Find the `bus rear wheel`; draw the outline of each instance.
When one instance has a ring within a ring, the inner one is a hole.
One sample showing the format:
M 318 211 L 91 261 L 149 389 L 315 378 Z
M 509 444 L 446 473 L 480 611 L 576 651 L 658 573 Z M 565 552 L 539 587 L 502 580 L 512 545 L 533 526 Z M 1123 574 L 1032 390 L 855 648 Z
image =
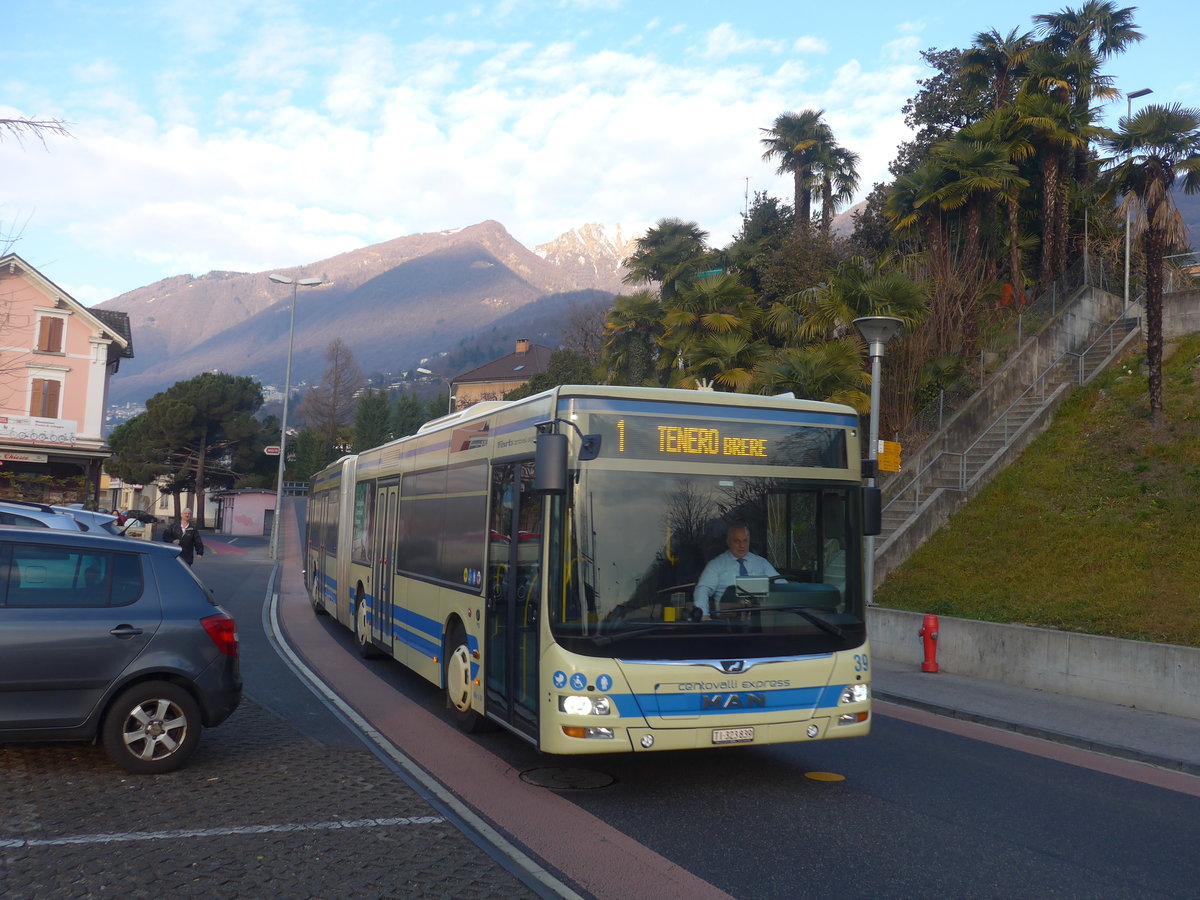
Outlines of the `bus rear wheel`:
M 381 655 L 379 651 L 372 642 L 369 624 L 367 620 L 368 610 L 365 600 L 360 594 L 356 600 L 355 621 L 355 633 L 360 657 L 364 659 L 376 658 Z
M 319 616 L 328 616 L 328 611 L 325 606 L 321 591 L 321 580 L 319 572 L 314 572 L 311 581 L 310 600 L 315 614 Z
M 471 657 L 465 630 L 461 624 L 456 624 L 451 630 L 447 643 L 443 666 L 443 678 L 448 706 L 453 712 L 458 728 L 466 733 L 474 733 L 481 730 L 485 721 L 472 707 Z

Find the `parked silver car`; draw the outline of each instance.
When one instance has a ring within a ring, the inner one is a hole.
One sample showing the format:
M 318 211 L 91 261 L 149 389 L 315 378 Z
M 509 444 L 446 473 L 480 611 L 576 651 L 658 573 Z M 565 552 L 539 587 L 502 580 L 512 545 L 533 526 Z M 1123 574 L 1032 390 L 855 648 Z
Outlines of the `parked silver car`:
M 67 509 L 56 510 L 48 505 L 29 501 L 0 499 L 0 525 L 10 525 L 24 527 L 37 527 L 76 531 L 86 530 Z
M 49 505 L 31 501 L 6 499 L 0 501 L 0 525 L 13 525 L 25 527 L 47 527 L 60 530 L 85 531 L 94 531 L 120 536 L 126 534 L 126 526 L 121 525 L 117 516 L 85 509 L 81 505 L 61 506 Z M 155 521 L 155 517 L 138 513 L 128 525 L 132 526 L 144 521 Z
M 70 516 L 82 525 L 89 531 L 97 531 L 117 536 L 122 535 L 122 529 L 116 516 L 106 513 L 75 507 L 63 507 L 53 506 L 53 510 Z
M 0 743 L 14 741 L 100 740 L 112 761 L 131 773 L 154 774 L 175 770 L 195 751 L 202 727 L 216 727 L 234 711 L 241 698 L 238 636 L 234 620 L 221 609 L 190 568 L 179 561 L 177 546 L 45 528 L 0 528 Z

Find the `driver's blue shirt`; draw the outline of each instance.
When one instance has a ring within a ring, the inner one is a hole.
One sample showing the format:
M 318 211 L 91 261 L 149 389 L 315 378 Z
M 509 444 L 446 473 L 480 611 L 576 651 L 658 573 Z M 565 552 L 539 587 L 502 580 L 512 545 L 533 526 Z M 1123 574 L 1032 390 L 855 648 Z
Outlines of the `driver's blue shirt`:
M 728 550 L 709 561 L 705 567 L 695 587 L 693 600 L 697 608 L 701 609 L 703 615 L 711 616 L 711 598 L 721 596 L 727 588 L 734 584 L 737 577 L 741 575 L 737 558 Z M 775 569 L 767 560 L 751 552 L 741 559 L 745 563 L 746 575 L 757 577 L 778 577 L 779 573 Z

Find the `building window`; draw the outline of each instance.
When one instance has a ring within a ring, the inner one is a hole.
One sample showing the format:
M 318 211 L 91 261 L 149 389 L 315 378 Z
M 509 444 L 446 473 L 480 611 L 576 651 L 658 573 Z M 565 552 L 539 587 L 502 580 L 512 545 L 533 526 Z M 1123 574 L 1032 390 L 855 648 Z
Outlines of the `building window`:
M 59 409 L 61 390 L 61 381 L 50 379 L 34 378 L 32 382 L 32 391 L 30 405 L 30 415 L 34 417 L 55 419 L 59 418 Z
M 39 326 L 37 350 L 41 352 L 51 352 L 58 353 L 63 352 L 64 319 L 53 316 L 42 316 L 39 321 Z

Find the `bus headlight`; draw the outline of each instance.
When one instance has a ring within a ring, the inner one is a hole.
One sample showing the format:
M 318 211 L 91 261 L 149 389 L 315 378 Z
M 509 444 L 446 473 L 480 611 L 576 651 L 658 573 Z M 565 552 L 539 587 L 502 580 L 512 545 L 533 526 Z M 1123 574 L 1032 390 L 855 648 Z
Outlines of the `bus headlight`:
M 559 711 L 571 715 L 609 715 L 611 711 L 611 705 L 608 697 L 598 697 L 594 698 L 584 695 L 559 695 Z
M 870 699 L 870 687 L 866 684 L 854 684 L 846 686 L 840 696 L 839 703 L 843 705 L 864 702 Z

